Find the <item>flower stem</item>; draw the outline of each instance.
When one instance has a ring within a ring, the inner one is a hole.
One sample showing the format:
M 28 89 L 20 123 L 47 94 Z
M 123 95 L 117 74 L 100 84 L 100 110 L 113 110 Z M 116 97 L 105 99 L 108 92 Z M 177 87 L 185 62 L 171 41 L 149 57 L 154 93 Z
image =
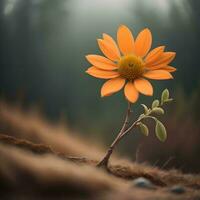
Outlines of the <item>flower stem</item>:
M 110 146 L 102 160 L 97 164 L 97 167 L 103 167 L 107 169 L 109 160 L 112 153 L 117 143 L 122 139 L 122 134 L 123 136 L 124 132 L 126 129 L 129 122 L 129 118 L 131 113 L 131 104 L 128 100 L 128 105 L 126 114 L 124 122 L 122 127 L 120 131 L 117 136 L 113 142 Z

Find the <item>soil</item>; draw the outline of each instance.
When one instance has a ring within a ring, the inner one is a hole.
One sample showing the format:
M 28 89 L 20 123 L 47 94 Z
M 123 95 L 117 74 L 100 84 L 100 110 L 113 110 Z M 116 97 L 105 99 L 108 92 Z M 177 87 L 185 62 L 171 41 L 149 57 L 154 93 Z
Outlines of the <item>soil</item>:
M 200 175 L 194 175 L 184 174 L 175 170 L 165 171 L 154 167 L 133 163 L 129 161 L 124 161 L 116 160 L 109 165 L 109 171 L 95 167 L 99 160 L 89 159 L 86 157 L 78 157 L 66 155 L 55 150 L 51 147 L 43 144 L 34 143 L 26 140 L 2 134 L 0 136 L 0 187 L 1 199 L 44 199 L 48 198 L 55 199 L 59 198 L 76 199 L 92 199 L 96 200 L 103 199 L 148 199 L 182 199 L 195 200 L 200 199 Z M 148 180 L 153 184 L 154 188 L 137 187 L 134 183 L 134 179 L 142 177 Z M 183 190 L 181 193 L 171 190 L 175 186 L 180 186 Z
M 0 142 L 0 199 L 11 200 L 31 199 L 35 200 L 46 199 L 105 200 L 177 200 L 200 200 L 200 175 L 196 174 L 185 174 L 178 170 L 164 170 L 157 167 L 146 164 L 140 164 L 120 157 L 114 154 L 111 159 L 107 170 L 96 167 L 98 161 L 102 158 L 105 153 L 105 149 L 93 141 L 82 137 L 65 126 L 63 122 L 56 124 L 49 122 L 38 112 L 36 108 L 24 111 L 22 110 L 21 105 L 11 105 L 4 102 L 0 102 Z M 141 179 L 151 183 L 151 187 L 146 184 L 141 184 L 137 185 L 135 182 Z

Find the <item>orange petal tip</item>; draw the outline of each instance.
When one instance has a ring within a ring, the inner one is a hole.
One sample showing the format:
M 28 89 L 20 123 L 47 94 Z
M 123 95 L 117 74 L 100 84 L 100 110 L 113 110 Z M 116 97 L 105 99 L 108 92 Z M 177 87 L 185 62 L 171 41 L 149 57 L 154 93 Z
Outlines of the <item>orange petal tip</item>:
M 128 29 L 129 29 L 126 25 L 122 24 L 120 26 L 119 24 L 118 31 L 121 29 L 125 29 L 123 28 Z
M 103 38 L 107 36 L 109 34 L 104 33 L 102 34 Z
M 97 39 L 97 42 L 102 42 L 104 40 L 102 39 Z
M 151 95 L 150 93 L 149 96 L 153 96 L 153 91 Z
M 170 73 L 170 75 L 169 79 L 174 79 L 174 78 Z
M 122 24 L 121 25 L 120 23 L 119 28 L 126 27 L 128 27 L 126 25 Z
M 88 60 L 89 59 L 89 55 L 87 55 L 84 57 Z
M 151 33 L 151 30 L 150 29 L 146 27 L 147 28 L 145 28 L 141 31 L 147 31 Z
M 153 90 L 151 93 L 145 94 L 147 96 L 153 96 Z
M 164 51 L 164 50 L 166 46 L 162 45 L 164 46 L 160 46 L 163 51 Z
M 174 57 L 176 56 L 176 52 L 171 52 Z

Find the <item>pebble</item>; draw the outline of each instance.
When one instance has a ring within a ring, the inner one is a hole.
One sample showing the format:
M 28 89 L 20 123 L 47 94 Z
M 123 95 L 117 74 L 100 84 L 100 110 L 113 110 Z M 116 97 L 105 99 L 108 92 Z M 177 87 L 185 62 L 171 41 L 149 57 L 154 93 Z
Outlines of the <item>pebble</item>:
M 170 191 L 173 193 L 178 194 L 182 194 L 186 192 L 185 188 L 184 187 L 179 185 L 176 185 L 172 187 L 171 186 Z
M 133 180 L 133 184 L 134 186 L 146 189 L 155 189 L 155 187 L 152 183 L 152 182 L 147 179 L 143 177 L 138 177 L 140 178 L 137 178 Z

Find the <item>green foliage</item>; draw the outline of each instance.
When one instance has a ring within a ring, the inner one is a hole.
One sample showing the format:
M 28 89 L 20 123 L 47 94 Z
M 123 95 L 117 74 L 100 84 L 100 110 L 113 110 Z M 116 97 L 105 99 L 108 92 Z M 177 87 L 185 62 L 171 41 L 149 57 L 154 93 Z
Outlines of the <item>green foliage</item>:
M 146 136 L 150 135 L 149 134 L 149 129 L 148 128 L 144 123 L 140 122 L 141 123 L 138 123 L 141 133 L 145 135 Z
M 164 102 L 167 103 L 173 101 L 173 99 L 171 98 L 168 99 Z
M 155 131 L 157 138 L 162 142 L 164 142 L 166 140 L 167 136 L 167 134 L 165 126 L 164 127 L 163 123 L 161 123 L 158 119 L 156 122 Z
M 148 108 L 145 104 L 140 104 L 142 105 L 144 109 L 144 113 L 145 115 L 149 113 L 149 109 Z
M 159 107 L 156 107 L 152 109 L 151 113 L 154 113 L 160 115 L 164 114 L 164 110 L 163 109 Z
M 158 107 L 159 105 L 159 99 L 158 101 L 157 99 L 153 101 L 152 105 L 152 109 Z
M 163 108 L 162 107 L 163 104 L 169 102 L 173 100 L 172 98 L 169 98 L 169 91 L 168 89 L 164 89 L 161 95 L 161 102 L 157 99 L 152 102 L 151 108 L 148 108 L 146 105 L 142 104 L 141 104 L 144 109 L 144 113 L 139 116 L 141 117 L 139 117 L 136 125 L 139 126 L 141 133 L 145 135 L 146 136 L 148 136 L 149 132 L 148 126 L 141 122 L 144 119 L 153 119 L 155 122 L 155 133 L 157 138 L 162 142 L 164 142 L 167 138 L 167 134 L 166 129 L 162 122 L 157 119 L 157 117 L 153 116 L 152 115 L 152 114 L 163 115 L 165 112 Z
M 162 105 L 169 100 L 169 91 L 170 90 L 166 89 L 162 92 L 161 99 L 161 105 Z

